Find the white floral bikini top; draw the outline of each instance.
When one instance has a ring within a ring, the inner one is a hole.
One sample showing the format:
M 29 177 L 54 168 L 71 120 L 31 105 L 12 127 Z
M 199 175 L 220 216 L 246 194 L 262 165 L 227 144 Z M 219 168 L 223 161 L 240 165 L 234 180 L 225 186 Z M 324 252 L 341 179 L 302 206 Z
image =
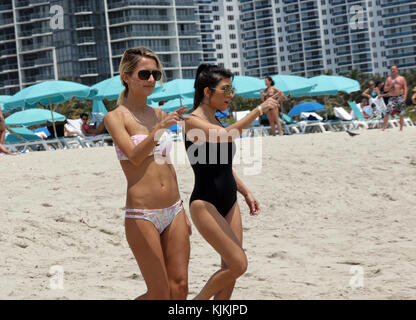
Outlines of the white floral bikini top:
M 165 132 L 160 138 L 158 143 L 150 153 L 149 156 L 156 154 L 156 153 L 165 157 L 166 156 L 170 153 L 172 145 L 172 140 L 171 140 L 169 135 Z M 148 135 L 143 135 L 139 134 L 130 137 L 136 145 L 137 145 L 143 141 Z M 127 156 L 120 150 L 118 146 L 115 146 L 116 153 L 119 160 L 129 160 Z

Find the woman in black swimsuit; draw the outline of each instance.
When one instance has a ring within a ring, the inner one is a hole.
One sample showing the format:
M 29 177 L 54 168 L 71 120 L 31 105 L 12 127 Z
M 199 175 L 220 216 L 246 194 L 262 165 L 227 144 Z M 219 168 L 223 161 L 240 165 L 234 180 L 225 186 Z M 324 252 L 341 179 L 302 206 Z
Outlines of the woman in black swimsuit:
M 208 299 L 212 298 L 222 300 L 230 298 L 237 278 L 245 272 L 247 267 L 247 258 L 242 248 L 242 227 L 240 211 L 237 201 L 237 191 L 243 195 L 250 209 L 250 215 L 258 215 L 260 211 L 258 202 L 232 170 L 232 161 L 236 148 L 233 140 L 241 135 L 243 129 L 247 129 L 256 118 L 268 110 L 277 107 L 276 95 L 268 99 L 249 113 L 246 117 L 226 128 L 222 126 L 215 114 L 216 110 L 225 111 L 235 93 L 232 84 L 233 73 L 218 66 L 202 64 L 197 71 L 195 85 L 194 110 L 190 116 L 185 119 L 185 143 L 187 154 L 195 175 L 195 185 L 190 200 L 190 211 L 192 219 L 196 227 L 201 234 L 221 256 L 221 268 L 209 280 L 195 299 Z

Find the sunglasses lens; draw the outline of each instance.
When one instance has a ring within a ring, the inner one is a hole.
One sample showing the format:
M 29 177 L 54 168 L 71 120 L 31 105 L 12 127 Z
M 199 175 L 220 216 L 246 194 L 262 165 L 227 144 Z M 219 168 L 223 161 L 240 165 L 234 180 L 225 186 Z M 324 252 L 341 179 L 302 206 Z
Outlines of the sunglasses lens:
M 161 78 L 162 73 L 158 70 L 153 70 L 152 73 L 153 77 L 155 81 L 159 81 Z
M 138 75 L 139 79 L 144 80 L 150 79 L 149 78 L 151 74 L 151 72 L 147 70 L 140 70 L 138 73 Z
M 160 80 L 161 76 L 161 72 L 158 70 L 148 71 L 150 70 L 140 70 L 138 73 L 138 75 L 139 79 L 144 80 L 148 80 L 150 77 L 151 74 L 156 82 L 157 81 Z

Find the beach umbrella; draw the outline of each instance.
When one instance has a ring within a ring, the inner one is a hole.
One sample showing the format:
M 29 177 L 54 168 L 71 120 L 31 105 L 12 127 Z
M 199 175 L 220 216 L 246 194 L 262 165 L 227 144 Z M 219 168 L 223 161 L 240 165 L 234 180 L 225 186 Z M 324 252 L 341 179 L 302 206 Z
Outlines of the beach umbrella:
M 103 100 L 104 98 L 111 101 L 118 99 L 121 93 L 125 88 L 122 84 L 120 77 L 120 74 L 116 76 L 112 77 L 95 84 L 90 88 L 97 89 L 97 94 L 92 98 L 95 100 Z M 154 93 L 161 87 L 158 81 L 156 85 Z
M 251 98 L 260 97 L 260 91 L 266 89 L 266 86 L 264 80 L 257 78 L 249 76 L 234 76 L 232 83 L 233 86 L 236 90 L 236 94 L 241 96 L 245 98 Z
M 181 99 L 189 98 L 193 98 L 194 92 L 194 79 L 176 79 L 165 83 L 161 85 L 160 89 L 156 92 L 155 92 L 147 98 L 153 102 L 157 102 L 163 100 L 169 100 L 178 98 Z
M 303 102 L 305 103 L 301 103 L 292 108 L 288 114 L 290 116 L 295 116 L 303 112 L 313 112 L 326 109 L 325 106 L 321 105 L 320 103 L 314 102 Z
M 314 77 L 308 79 L 316 86 L 305 95 L 309 96 L 324 95 L 335 95 L 339 92 L 351 93 L 352 92 L 357 91 L 361 89 L 359 81 L 345 77 L 341 76 L 323 75 L 318 76 Z
M 51 114 L 50 110 L 44 109 L 27 109 L 27 110 L 16 112 L 11 115 L 5 119 L 5 126 L 23 126 L 28 127 L 33 125 L 42 124 L 49 122 L 51 123 L 54 122 L 65 121 L 66 117 L 60 113 L 54 112 Z
M 193 108 L 194 99 L 192 98 L 186 98 L 182 99 L 178 98 L 176 99 L 170 100 L 163 104 L 162 108 L 160 109 L 168 113 L 172 112 L 184 106 L 188 106 L 188 108 Z
M 49 105 L 54 129 L 55 137 L 57 137 L 54 118 L 53 120 L 52 104 L 57 103 L 61 103 L 71 99 L 73 97 L 82 100 L 90 99 L 97 94 L 97 90 L 78 83 L 69 81 L 54 80 L 52 81 L 45 81 L 25 88 L 20 91 L 7 100 L 4 105 L 5 111 L 16 109 L 25 109 L 36 108 L 39 104 L 44 106 Z
M 298 76 L 290 75 L 276 75 L 271 77 L 275 83 L 275 87 L 282 91 L 286 95 L 290 94 L 292 96 L 303 96 L 316 86 L 310 79 Z
M 3 113 L 4 109 L 4 105 L 3 104 L 9 99 L 10 99 L 11 96 L 7 95 L 0 95 L 0 109 Z

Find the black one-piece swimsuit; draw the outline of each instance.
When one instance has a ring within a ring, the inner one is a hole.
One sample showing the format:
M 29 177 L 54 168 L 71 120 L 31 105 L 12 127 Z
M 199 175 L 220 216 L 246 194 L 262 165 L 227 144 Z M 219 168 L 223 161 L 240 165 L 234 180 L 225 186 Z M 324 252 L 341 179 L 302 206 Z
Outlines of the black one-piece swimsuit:
M 232 169 L 232 163 L 236 150 L 236 146 L 234 142 L 215 143 L 209 142 L 205 142 L 201 144 L 191 142 L 185 134 L 185 146 L 188 158 L 194 172 L 195 180 L 194 188 L 190 198 L 190 204 L 195 200 L 201 200 L 206 201 L 214 205 L 220 214 L 225 217 L 237 200 L 237 186 Z M 220 124 L 222 123 L 217 119 Z

